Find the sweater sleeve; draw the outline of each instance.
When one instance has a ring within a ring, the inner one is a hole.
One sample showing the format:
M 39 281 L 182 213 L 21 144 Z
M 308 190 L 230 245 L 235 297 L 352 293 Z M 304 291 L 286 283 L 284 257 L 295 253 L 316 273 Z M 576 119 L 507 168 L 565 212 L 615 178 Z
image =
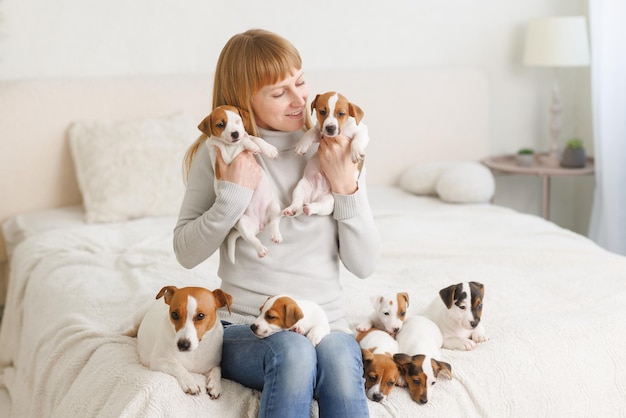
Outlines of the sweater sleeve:
M 380 236 L 374 220 L 367 196 L 365 184 L 365 168 L 360 175 L 358 191 L 351 195 L 334 194 L 335 204 L 333 215 L 338 224 L 339 246 L 339 252 L 340 258 L 348 270 L 360 278 L 365 278 L 371 275 L 374 271 L 381 254 Z
M 224 181 L 219 181 L 215 183 L 210 154 L 206 146 L 200 146 L 193 160 L 189 174 L 186 188 L 177 223 L 174 229 L 174 251 L 180 264 L 187 268 L 193 268 L 211 256 L 220 246 L 229 232 L 244 212 L 251 200 L 253 191 L 245 187 Z

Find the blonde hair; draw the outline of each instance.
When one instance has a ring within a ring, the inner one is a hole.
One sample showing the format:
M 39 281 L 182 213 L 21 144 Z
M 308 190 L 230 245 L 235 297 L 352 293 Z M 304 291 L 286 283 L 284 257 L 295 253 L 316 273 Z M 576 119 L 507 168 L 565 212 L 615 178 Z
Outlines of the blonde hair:
M 250 116 L 250 126 L 246 128 L 251 135 L 258 136 L 258 130 L 251 104 L 252 96 L 264 86 L 274 84 L 290 76 L 294 70 L 300 70 L 302 66 L 302 61 L 298 51 L 291 43 L 281 36 L 262 29 L 252 29 L 242 33 L 235 35 L 226 43 L 221 52 L 217 63 L 214 81 L 212 106 L 229 105 L 235 106 L 248 112 Z M 199 146 L 207 139 L 207 135 L 201 135 L 187 150 L 184 161 L 184 178 L 187 179 L 192 161 Z M 307 112 L 305 123 L 306 130 L 311 127 L 310 117 Z

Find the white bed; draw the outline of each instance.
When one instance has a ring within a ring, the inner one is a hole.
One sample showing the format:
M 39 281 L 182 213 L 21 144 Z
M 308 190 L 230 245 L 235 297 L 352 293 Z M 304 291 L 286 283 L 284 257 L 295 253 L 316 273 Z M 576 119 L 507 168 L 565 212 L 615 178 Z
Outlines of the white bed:
M 415 114 L 424 116 L 424 130 L 404 137 L 399 131 L 386 138 L 382 127 L 385 117 L 367 114 L 374 152 L 368 158 L 369 197 L 382 239 L 383 256 L 374 274 L 363 281 L 342 270 L 346 309 L 352 328 L 370 313 L 369 296 L 383 292 L 408 291 L 410 298 L 409 314 L 421 311 L 444 286 L 473 279 L 486 285 L 483 319 L 489 340 L 470 352 L 443 350 L 443 359 L 452 365 L 453 380 L 440 380 L 427 405 L 414 403 L 405 389 L 395 388 L 387 402 L 369 402 L 371 417 L 507 416 L 618 416 L 626 411 L 626 284 L 626 258 L 604 251 L 591 241 L 539 218 L 487 203 L 449 203 L 436 196 L 415 195 L 397 187 L 399 174 L 421 161 L 477 160 L 485 155 L 488 113 L 484 79 L 464 70 L 435 77 L 405 73 L 390 92 L 407 101 L 416 96 L 411 90 L 439 80 L 422 91 L 433 97 L 446 86 L 455 85 L 441 100 L 448 113 L 439 120 L 425 117 L 438 108 L 416 104 Z M 87 204 L 69 207 L 72 200 L 48 205 L 46 210 L 24 211 L 2 223 L 11 270 L 6 308 L 0 331 L 0 359 L 3 386 L 11 401 L 11 417 L 149 417 L 184 416 L 255 417 L 260 394 L 226 379 L 222 396 L 216 400 L 185 395 L 171 376 L 147 370 L 139 364 L 133 338 L 121 336 L 137 306 L 149 299 L 164 285 L 218 287 L 217 254 L 192 271 L 178 265 L 171 250 L 175 213 L 86 224 Z M 443 140 L 433 149 L 422 137 L 439 136 L 437 129 L 455 138 L 461 130 L 477 140 L 467 146 L 476 151 L 453 153 Z M 351 89 L 381 81 L 376 75 L 328 74 L 314 81 L 339 80 Z M 380 145 L 385 141 L 411 146 L 418 158 L 407 155 L 406 148 L 396 147 L 394 152 Z M 462 102 L 457 111 L 444 105 L 457 97 Z M 71 121 L 85 118 L 84 108 L 76 119 L 66 115 L 63 133 Z M 44 148 L 67 147 L 67 139 Z M 366 112 L 377 104 L 374 100 L 362 105 Z M 484 96 L 466 98 L 467 89 Z M 420 82 L 407 83 L 414 75 Z M 380 87 L 368 90 L 380 95 Z M 480 103 L 473 109 L 468 102 Z

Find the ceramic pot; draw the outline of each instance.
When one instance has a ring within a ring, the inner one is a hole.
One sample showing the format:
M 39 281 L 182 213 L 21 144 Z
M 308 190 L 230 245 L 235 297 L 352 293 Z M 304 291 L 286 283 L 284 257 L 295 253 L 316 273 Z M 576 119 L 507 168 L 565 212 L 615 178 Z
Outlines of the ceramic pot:
M 583 168 L 586 163 L 586 157 L 584 148 L 565 148 L 562 154 L 560 165 L 566 168 Z
M 516 160 L 518 165 L 524 167 L 529 167 L 534 165 L 534 154 L 517 154 L 516 156 Z

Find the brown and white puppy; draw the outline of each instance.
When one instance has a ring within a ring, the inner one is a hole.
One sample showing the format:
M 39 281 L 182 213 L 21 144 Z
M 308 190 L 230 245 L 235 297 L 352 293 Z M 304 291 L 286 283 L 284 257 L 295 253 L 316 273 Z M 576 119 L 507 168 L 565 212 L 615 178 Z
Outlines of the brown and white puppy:
M 443 347 L 448 349 L 461 350 L 473 350 L 480 343 L 488 341 L 483 325 L 481 321 L 484 295 L 484 285 L 478 282 L 463 282 L 446 287 L 439 291 L 439 297 L 435 298 L 423 313 L 438 325 L 443 335 Z
M 295 151 L 299 156 L 306 153 L 312 144 L 319 143 L 322 136 L 331 138 L 341 134 L 351 139 L 351 157 L 353 162 L 362 164 L 369 139 L 367 127 L 361 120 L 364 115 L 362 109 L 337 92 L 332 91 L 322 94 L 318 94 L 311 104 L 311 110 L 316 112 L 316 124 L 304 134 L 296 146 Z M 297 216 L 303 213 L 307 215 L 327 215 L 333 212 L 334 204 L 334 199 L 331 193 L 328 181 L 321 169 L 319 158 L 316 152 L 307 163 L 303 176 L 294 189 L 291 204 L 282 211 L 284 216 Z M 361 164 L 355 172 L 355 178 L 358 178 L 358 174 L 361 168 Z
M 377 402 L 382 402 L 387 398 L 401 376 L 401 369 L 395 361 L 390 353 L 378 353 L 373 349 L 361 349 L 363 364 L 366 396 L 371 400 Z
M 361 347 L 363 362 L 366 394 L 369 399 L 377 402 L 381 402 L 385 400 L 401 377 L 401 369 L 393 359 L 393 355 L 398 352 L 398 342 L 388 333 L 380 329 L 372 328 L 366 331 L 361 332 L 355 337 Z
M 222 353 L 223 327 L 216 314 L 217 308 L 226 307 L 230 310 L 233 297 L 219 289 L 212 291 L 199 287 L 178 288 L 174 286 L 166 286 L 159 291 L 155 300 L 148 306 L 147 310 L 138 314 L 133 330 L 126 333 L 131 336 L 136 333 L 139 359 L 142 364 L 150 369 L 167 373 L 175 377 L 184 391 L 195 396 L 203 391 L 191 373 L 205 374 L 206 390 L 213 400 L 221 395 L 221 370 L 220 366 Z M 163 297 L 164 303 L 157 300 Z
M 402 386 L 408 386 L 411 397 L 416 403 L 423 404 L 428 402 L 433 387 L 440 375 L 452 379 L 452 369 L 449 363 L 441 361 L 441 349 L 443 338 L 440 330 L 434 322 L 424 316 L 412 316 L 407 318 L 396 338 L 399 346 L 399 352 L 392 357 L 402 368 Z
M 290 330 L 306 336 L 316 347 L 324 337 L 330 333 L 330 327 L 328 318 L 324 310 L 317 303 L 306 300 L 297 300 L 285 295 L 277 295 L 268 298 L 264 304 L 260 308 L 261 313 L 251 325 L 251 329 L 258 338 L 265 338 L 281 331 Z
M 394 335 L 401 329 L 404 322 L 409 304 L 409 297 L 407 292 L 401 292 L 393 295 L 376 295 L 370 297 L 370 301 L 374 310 L 367 320 L 358 325 L 356 330 L 360 332 L 366 331 L 373 327 L 387 331 L 389 334 Z
M 249 117 L 248 113 L 233 106 L 224 105 L 215 108 L 198 126 L 199 130 L 209 138 L 205 142 L 209 150 L 214 171 L 216 184 L 221 177 L 215 163 L 216 155 L 215 147 L 219 148 L 225 163 L 230 164 L 235 157 L 245 149 L 250 151 L 254 154 L 262 153 L 270 158 L 276 158 L 278 154 L 278 149 L 261 138 L 253 136 L 248 134 L 246 128 L 249 124 Z M 228 255 L 231 262 L 235 263 L 235 242 L 240 236 L 254 247 L 260 259 L 268 254 L 268 248 L 257 238 L 257 234 L 267 226 L 271 233 L 271 240 L 275 243 L 280 243 L 282 239 L 279 226 L 281 216 L 280 205 L 268 176 L 264 172 L 259 184 L 254 191 L 250 204 L 227 238 Z

